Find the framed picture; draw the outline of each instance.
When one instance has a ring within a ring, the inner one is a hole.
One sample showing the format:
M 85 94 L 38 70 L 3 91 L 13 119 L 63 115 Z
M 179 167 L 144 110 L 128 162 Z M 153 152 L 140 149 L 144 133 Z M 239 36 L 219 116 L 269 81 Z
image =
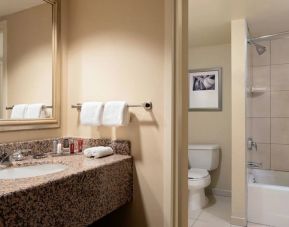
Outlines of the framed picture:
M 210 69 L 189 70 L 189 111 L 218 111 L 222 110 L 222 68 L 208 68 Z

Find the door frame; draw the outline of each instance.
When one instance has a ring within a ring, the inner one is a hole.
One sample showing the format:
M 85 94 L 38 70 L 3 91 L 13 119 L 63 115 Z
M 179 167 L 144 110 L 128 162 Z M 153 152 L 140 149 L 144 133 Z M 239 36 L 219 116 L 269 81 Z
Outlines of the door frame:
M 164 122 L 165 127 L 164 140 L 164 195 L 163 199 L 164 215 L 164 226 L 169 227 L 180 227 L 188 225 L 188 182 L 187 178 L 188 164 L 187 146 L 188 142 L 188 84 L 187 80 L 188 66 L 188 0 L 165 0 L 165 9 L 166 13 L 165 46 L 165 96 L 164 111 L 165 115 Z
M 5 20 L 1 20 L 3 21 L 0 21 L 0 29 L 3 33 L 3 47 L 2 70 L 2 74 L 0 74 L 0 88 L 1 86 L 0 93 L 0 118 L 6 117 L 6 110 L 4 109 L 4 105 L 5 107 L 7 103 L 7 80 L 7 23 Z

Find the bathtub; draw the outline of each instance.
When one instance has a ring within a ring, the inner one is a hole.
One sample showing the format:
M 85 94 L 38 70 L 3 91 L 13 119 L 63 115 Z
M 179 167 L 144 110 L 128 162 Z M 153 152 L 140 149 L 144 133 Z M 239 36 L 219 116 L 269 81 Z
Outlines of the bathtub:
M 273 171 L 269 170 L 249 169 L 248 172 L 248 221 L 261 224 L 268 225 L 275 227 L 289 227 L 289 172 Z

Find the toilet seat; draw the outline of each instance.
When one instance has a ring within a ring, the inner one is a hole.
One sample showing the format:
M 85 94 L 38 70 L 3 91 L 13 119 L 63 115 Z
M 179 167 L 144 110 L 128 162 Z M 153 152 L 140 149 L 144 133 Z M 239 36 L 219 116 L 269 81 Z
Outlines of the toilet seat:
M 209 172 L 206 170 L 205 169 L 191 168 L 190 170 L 189 168 L 188 175 L 188 179 L 191 181 L 197 181 L 208 177 L 209 176 Z

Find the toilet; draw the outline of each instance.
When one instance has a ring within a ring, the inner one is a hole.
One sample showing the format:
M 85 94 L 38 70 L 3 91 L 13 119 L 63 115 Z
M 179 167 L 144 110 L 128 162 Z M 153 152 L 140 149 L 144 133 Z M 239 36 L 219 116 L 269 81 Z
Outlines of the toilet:
M 208 171 L 214 170 L 218 167 L 219 163 L 219 158 L 220 146 L 213 144 L 192 144 L 188 146 L 188 159 L 189 163 L 188 178 L 189 200 L 188 203 L 189 207 L 189 211 L 192 211 L 204 208 L 208 203 L 208 199 L 205 195 L 205 188 L 210 185 L 211 181 L 210 175 Z

